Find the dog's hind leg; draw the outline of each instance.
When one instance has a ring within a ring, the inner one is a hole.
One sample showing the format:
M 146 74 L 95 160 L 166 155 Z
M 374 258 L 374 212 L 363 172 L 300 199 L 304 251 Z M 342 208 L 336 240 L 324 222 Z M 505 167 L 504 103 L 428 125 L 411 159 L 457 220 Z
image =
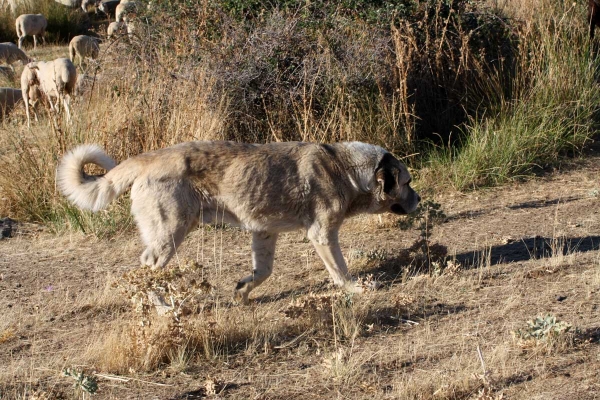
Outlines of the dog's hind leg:
M 132 210 L 140 231 L 141 235 L 146 247 L 140 258 L 141 264 L 156 268 L 161 268 L 167 265 L 188 232 L 197 219 L 199 206 L 199 198 L 186 182 L 171 182 L 156 183 L 149 185 L 141 185 L 132 187 Z
M 275 249 L 278 234 L 274 233 L 260 232 L 254 232 L 252 239 L 252 253 L 253 273 L 239 281 L 236 286 L 234 293 L 234 299 L 244 304 L 248 304 L 248 294 L 256 287 L 265 281 L 272 274 Z

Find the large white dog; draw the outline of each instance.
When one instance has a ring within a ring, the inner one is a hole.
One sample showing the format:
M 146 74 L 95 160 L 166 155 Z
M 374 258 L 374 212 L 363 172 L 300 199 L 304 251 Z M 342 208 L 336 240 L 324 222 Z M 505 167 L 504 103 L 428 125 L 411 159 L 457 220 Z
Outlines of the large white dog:
M 235 297 L 245 303 L 251 290 L 266 280 L 272 272 L 274 254 L 278 233 L 303 228 L 336 284 L 354 292 L 363 290 L 350 278 L 338 241 L 338 231 L 346 217 L 362 213 L 410 213 L 416 209 L 421 197 L 410 187 L 411 178 L 407 168 L 390 153 L 378 146 L 357 142 L 322 144 L 290 142 L 262 144 L 199 141 L 185 143 L 132 157 L 117 165 L 102 149 L 93 145 L 83 145 L 66 154 L 58 169 L 57 180 L 61 192 L 79 207 L 94 211 L 100 210 L 131 186 L 132 211 L 146 247 L 141 256 L 142 264 L 158 268 L 166 265 L 188 232 L 200 222 L 208 223 L 219 220 L 253 231 L 252 248 L 253 273 L 239 281 L 235 289 Z M 91 162 L 109 171 L 105 175 L 91 176 L 84 173 L 83 166 Z

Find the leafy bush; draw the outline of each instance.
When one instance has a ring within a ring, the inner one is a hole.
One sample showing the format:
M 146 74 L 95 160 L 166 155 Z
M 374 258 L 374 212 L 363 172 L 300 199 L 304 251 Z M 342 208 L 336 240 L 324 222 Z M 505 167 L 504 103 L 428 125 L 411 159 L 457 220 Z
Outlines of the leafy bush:
M 289 140 L 333 141 L 340 140 L 364 140 L 381 144 L 393 150 L 404 151 L 413 148 L 418 140 L 442 137 L 447 142 L 456 126 L 465 121 L 467 114 L 478 108 L 483 99 L 490 99 L 477 88 L 488 80 L 486 74 L 499 69 L 512 58 L 515 42 L 504 17 L 471 1 L 345 1 L 341 3 L 288 1 L 270 4 L 254 1 L 233 0 L 201 6 L 187 1 L 158 3 L 154 13 L 170 23 L 155 27 L 185 33 L 172 38 L 179 52 L 206 64 L 229 97 L 231 109 L 230 137 L 250 141 Z

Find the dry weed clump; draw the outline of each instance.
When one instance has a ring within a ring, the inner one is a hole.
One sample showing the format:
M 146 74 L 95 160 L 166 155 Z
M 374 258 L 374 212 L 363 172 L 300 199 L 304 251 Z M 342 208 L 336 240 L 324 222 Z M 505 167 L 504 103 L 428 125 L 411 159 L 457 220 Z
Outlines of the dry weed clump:
M 347 304 L 349 300 L 348 295 L 342 292 L 334 292 L 321 294 L 310 293 L 307 295 L 291 300 L 288 306 L 281 311 L 285 316 L 292 319 L 305 318 L 312 324 L 331 324 L 333 312 L 335 306 L 337 302 L 343 302 Z
M 183 372 L 192 363 L 202 360 L 210 361 L 243 351 L 251 352 L 267 350 L 282 337 L 293 335 L 307 328 L 303 322 L 293 323 L 273 322 L 268 309 L 248 314 L 246 307 L 232 307 L 231 301 L 224 301 L 210 283 L 202 278 L 203 270 L 201 265 L 193 261 L 185 261 L 179 265 L 160 270 L 154 270 L 143 267 L 125 274 L 112 285 L 132 301 L 132 317 L 111 330 L 109 335 L 99 339 L 99 343 L 95 344 L 90 357 L 101 370 L 122 373 L 155 370 L 162 367 Z
M 359 249 L 354 250 L 350 255 L 349 265 L 352 269 L 366 272 L 377 270 L 401 273 L 404 269 L 405 273 L 421 273 L 426 272 L 431 276 L 438 276 L 442 275 L 451 276 L 456 274 L 462 267 L 456 260 L 449 259 L 447 247 L 433 241 L 432 237 L 435 226 L 446 221 L 446 216 L 440 204 L 430 199 L 421 202 L 415 212 L 400 219 L 394 219 L 394 227 L 406 230 L 415 228 L 420 231 L 420 237 L 410 247 L 397 251 L 392 252 L 381 248 L 366 251 Z
M 353 295 L 339 291 L 329 293 L 319 294 L 312 293 L 292 300 L 281 312 L 289 319 L 301 321 L 303 325 L 307 325 L 319 329 L 332 330 L 335 340 L 353 340 L 363 332 L 363 322 L 366 316 L 366 311 L 363 311 L 369 307 L 364 304 L 359 307 L 353 300 Z
M 195 341 L 214 339 L 214 326 L 216 322 L 211 320 L 193 321 L 187 316 L 200 313 L 210 299 L 212 285 L 205 280 L 198 277 L 203 271 L 203 267 L 195 261 L 187 261 L 178 266 L 153 270 L 147 267 L 142 267 L 124 274 L 122 278 L 113 284 L 132 301 L 137 322 L 131 326 L 127 333 L 131 347 L 127 350 L 133 359 L 139 359 L 144 369 L 152 368 L 171 359 L 181 358 L 180 349 L 191 350 L 202 346 Z
M 390 255 L 386 249 L 377 248 L 372 250 L 364 251 L 360 249 L 357 249 L 351 252 L 350 257 L 350 269 L 358 271 L 368 271 L 373 269 L 377 267 L 387 260 Z
M 10 327 L 5 329 L 0 333 L 0 344 L 2 344 L 10 341 L 16 338 L 16 330 L 14 327 Z

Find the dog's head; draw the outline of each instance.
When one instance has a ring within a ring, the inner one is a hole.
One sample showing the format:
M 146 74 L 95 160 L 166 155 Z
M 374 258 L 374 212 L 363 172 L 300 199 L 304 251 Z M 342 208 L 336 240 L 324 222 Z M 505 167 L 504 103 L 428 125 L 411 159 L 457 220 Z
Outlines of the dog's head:
M 390 212 L 401 215 L 407 214 L 415 211 L 420 201 L 420 196 L 410 187 L 411 177 L 409 172 L 405 165 L 398 160 L 390 153 L 385 153 L 378 165 L 375 171 L 375 178 L 377 182 L 376 191 L 377 200 L 381 212 Z

